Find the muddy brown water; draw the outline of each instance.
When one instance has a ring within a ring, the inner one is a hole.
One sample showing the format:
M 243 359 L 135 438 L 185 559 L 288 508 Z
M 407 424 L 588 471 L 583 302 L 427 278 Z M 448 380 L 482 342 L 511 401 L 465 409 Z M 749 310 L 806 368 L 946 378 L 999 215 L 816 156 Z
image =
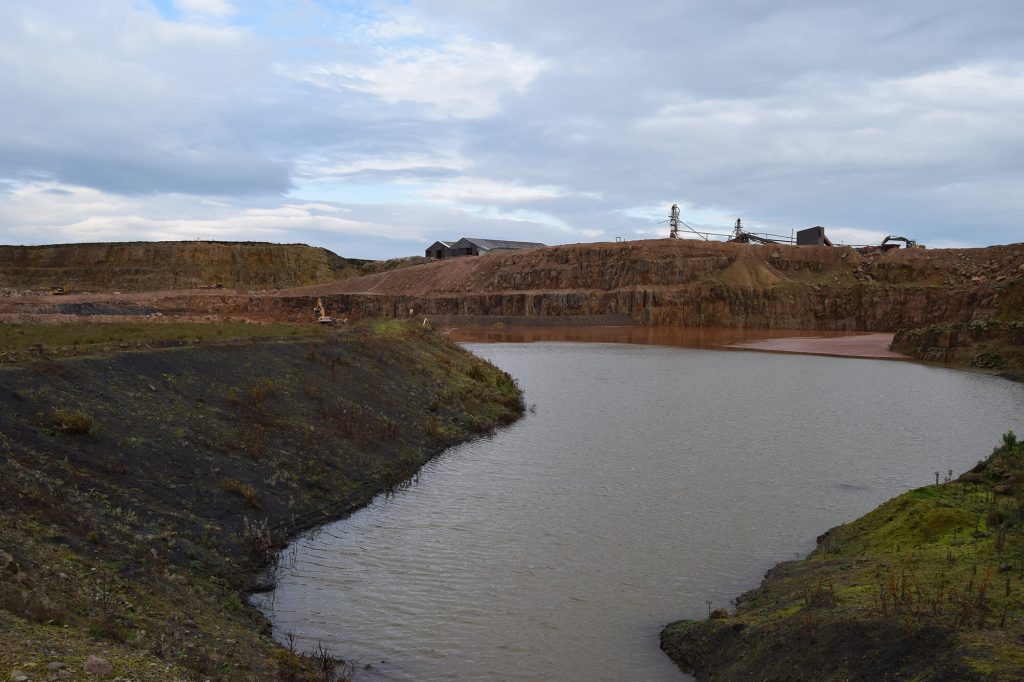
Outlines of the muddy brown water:
M 699 618 L 755 585 L 772 564 L 806 555 L 821 533 L 910 488 L 934 482 L 935 471 L 961 473 L 990 451 L 1009 427 L 1024 432 L 1024 386 L 989 376 L 900 362 L 627 344 L 542 342 L 468 345 L 517 377 L 534 409 L 521 421 L 491 436 L 451 450 L 429 464 L 411 487 L 298 540 L 284 554 L 277 590 L 260 601 L 281 641 L 291 632 L 300 647 L 322 645 L 358 663 L 358 680 L 686 680 L 657 646 L 660 627 L 676 618 Z

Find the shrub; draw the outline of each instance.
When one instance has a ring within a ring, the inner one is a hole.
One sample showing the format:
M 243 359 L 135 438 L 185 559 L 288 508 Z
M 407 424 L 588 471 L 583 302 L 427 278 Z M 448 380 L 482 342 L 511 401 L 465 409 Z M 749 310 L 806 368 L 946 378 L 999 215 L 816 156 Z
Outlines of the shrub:
M 988 350 L 978 355 L 971 361 L 971 365 L 977 367 L 985 369 L 1003 369 L 1006 365 L 1006 361 L 994 350 Z
M 276 557 L 277 542 L 267 519 L 250 521 L 247 517 L 243 517 L 243 528 L 241 538 L 248 549 L 251 557 L 259 564 L 271 563 Z
M 93 418 L 86 413 L 78 410 L 73 410 L 61 407 L 54 410 L 53 419 L 54 424 L 57 430 L 63 433 L 82 435 L 90 434 L 94 432 L 95 426 Z
M 222 482 L 222 488 L 227 492 L 238 495 L 244 499 L 246 503 L 255 508 L 259 507 L 258 493 L 252 485 L 244 483 L 235 479 L 224 479 Z
M 489 378 L 486 371 L 484 369 L 480 364 L 473 364 L 466 373 L 468 377 L 476 381 L 483 383 L 488 383 Z

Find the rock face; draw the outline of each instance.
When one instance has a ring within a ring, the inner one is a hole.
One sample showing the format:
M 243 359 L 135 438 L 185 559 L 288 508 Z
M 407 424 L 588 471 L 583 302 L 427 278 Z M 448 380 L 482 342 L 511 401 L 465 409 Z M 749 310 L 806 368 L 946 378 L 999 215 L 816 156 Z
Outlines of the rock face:
M 284 245 L 248 242 L 234 243 L 196 241 L 192 242 L 145 242 L 26 246 L 0 246 L 0 288 L 19 289 L 47 289 L 61 286 L 71 291 L 188 289 L 203 286 L 278 288 L 301 286 L 329 281 L 356 274 L 360 263 L 347 260 L 329 251 L 300 244 Z
M 849 247 L 766 246 L 685 240 L 654 240 L 619 243 L 572 245 L 472 258 L 456 258 L 306 289 L 281 292 L 282 297 L 301 296 L 304 307 L 309 296 L 320 295 L 352 316 L 504 316 L 521 317 L 625 315 L 643 324 L 872 331 L 888 331 L 931 324 L 998 317 L 1020 309 L 1024 244 L 976 249 L 896 250 L 864 256 Z
M 287 287 L 292 282 L 311 285 L 258 293 L 224 290 L 54 296 L 0 296 L 0 316 L 202 316 L 265 321 L 311 322 L 316 298 L 321 296 L 333 318 L 412 317 L 472 318 L 480 322 L 511 318 L 525 322 L 588 320 L 588 324 L 622 324 L 622 319 L 650 325 L 887 332 L 936 324 L 1024 319 L 1024 244 L 971 249 L 900 249 L 863 255 L 848 247 L 755 245 L 668 239 L 558 246 L 477 257 L 453 258 L 355 276 L 369 270 L 323 251 L 307 247 L 248 244 L 174 243 L 82 246 L 96 248 L 91 265 L 45 268 L 20 264 L 8 278 L 25 283 L 56 282 L 67 273 L 99 284 L 115 282 L 124 290 L 133 280 L 139 286 L 194 287 L 198 281 L 251 288 Z M 105 249 L 120 255 L 117 267 L 95 254 Z M 0 247 L 0 273 L 6 273 L 9 254 Z
M 922 360 L 1008 372 L 1017 379 L 1024 369 L 1024 321 L 977 320 L 967 323 L 931 325 L 919 328 L 901 331 L 895 335 L 892 346 L 894 350 Z

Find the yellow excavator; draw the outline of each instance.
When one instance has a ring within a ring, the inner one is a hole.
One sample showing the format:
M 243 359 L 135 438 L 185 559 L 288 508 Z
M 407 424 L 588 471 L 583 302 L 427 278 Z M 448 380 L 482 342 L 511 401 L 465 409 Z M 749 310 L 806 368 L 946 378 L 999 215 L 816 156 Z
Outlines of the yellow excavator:
M 314 314 L 318 314 L 317 323 L 323 325 L 335 325 L 335 319 L 329 316 L 328 317 L 325 306 L 321 298 L 317 298 L 317 306 L 314 310 Z

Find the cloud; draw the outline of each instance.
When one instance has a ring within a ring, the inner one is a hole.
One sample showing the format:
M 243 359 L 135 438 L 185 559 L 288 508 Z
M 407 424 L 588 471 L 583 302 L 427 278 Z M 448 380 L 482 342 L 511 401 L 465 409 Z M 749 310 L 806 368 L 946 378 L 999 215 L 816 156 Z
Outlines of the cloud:
M 386 258 L 414 254 L 441 236 L 481 235 L 538 241 L 553 227 L 541 214 L 530 216 L 521 213 L 471 212 L 456 208 L 422 206 L 412 213 L 405 207 L 385 204 L 355 205 L 295 200 L 268 201 L 259 206 L 233 201 L 195 201 L 183 195 L 118 196 L 93 189 L 42 183 L 25 183 L 9 189 L 8 194 L 0 203 L 0 243 L 25 244 L 110 241 L 207 239 L 249 241 L 300 242 L 323 246 L 345 256 L 361 258 Z
M 235 10 L 231 3 L 226 0 L 174 0 L 174 4 L 177 9 L 184 14 L 191 14 L 216 17 L 226 17 L 235 13 Z
M 984 11 L 952 0 L 909 5 L 866 0 L 707 3 L 696 0 L 654 0 L 645 3 L 434 0 L 269 3 L 187 0 L 99 0 L 91 4 L 38 0 L 31 3 L 0 3 L 0 211 L 6 239 L 140 238 L 189 232 L 308 239 L 384 254 L 457 233 L 548 242 L 662 234 L 669 204 L 680 203 L 695 228 L 727 233 L 736 218 L 765 231 L 784 233 L 818 223 L 856 240 L 894 232 L 931 244 L 1020 241 L 1016 220 L 1024 210 L 1024 132 L 1018 122 L 1024 98 L 1024 59 L 1018 50 L 1024 10 L 1017 0 L 987 0 Z
M 460 178 L 456 180 L 439 182 L 419 193 L 426 198 L 451 204 L 477 204 L 481 203 L 494 204 L 533 202 L 565 196 L 566 192 L 559 188 L 551 186 L 525 186 L 486 179 L 474 178 Z
M 511 94 L 524 94 L 531 83 L 545 67 L 544 61 L 520 52 L 505 44 L 481 42 L 464 37 L 458 37 L 436 48 L 414 47 L 390 52 L 373 64 L 337 63 L 311 65 L 284 71 L 295 78 L 328 89 L 370 94 L 389 104 L 411 103 L 423 106 L 428 115 L 435 117 L 480 118 L 495 114 L 500 110 L 502 99 Z
M 169 192 L 242 194 L 285 191 L 289 185 L 289 163 L 266 153 L 266 146 L 253 136 L 257 129 L 251 118 L 254 103 L 246 100 L 246 88 L 253 83 L 253 69 L 270 66 L 258 43 L 239 30 L 166 21 L 154 15 L 126 10 L 126 2 L 58 5 L 44 1 L 24 6 L 5 5 L 0 10 L 0 107 L 5 113 L 5 125 L 0 128 L 0 175 L 11 177 L 47 177 L 66 183 L 125 193 Z
M 321 239 L 337 240 L 348 235 L 382 237 L 386 239 L 416 239 L 420 234 L 397 231 L 390 226 L 347 217 L 345 207 L 322 203 L 288 203 L 259 207 L 246 207 L 219 202 L 189 202 L 183 197 L 169 196 L 153 199 L 142 197 L 120 197 L 95 190 L 38 183 L 17 187 L 0 206 L 0 223 L 11 226 L 0 232 L 3 238 L 13 243 L 34 243 L 56 241 L 85 242 L 112 240 L 175 240 L 200 238 L 246 240 L 288 241 L 291 233 L 321 233 Z
M 403 153 L 391 155 L 375 155 L 343 154 L 341 158 L 319 155 L 302 160 L 297 164 L 296 173 L 306 178 L 347 177 L 386 174 L 404 177 L 434 176 L 440 173 L 456 173 L 467 168 L 471 164 L 467 159 L 454 152 L 438 152 L 436 153 Z

